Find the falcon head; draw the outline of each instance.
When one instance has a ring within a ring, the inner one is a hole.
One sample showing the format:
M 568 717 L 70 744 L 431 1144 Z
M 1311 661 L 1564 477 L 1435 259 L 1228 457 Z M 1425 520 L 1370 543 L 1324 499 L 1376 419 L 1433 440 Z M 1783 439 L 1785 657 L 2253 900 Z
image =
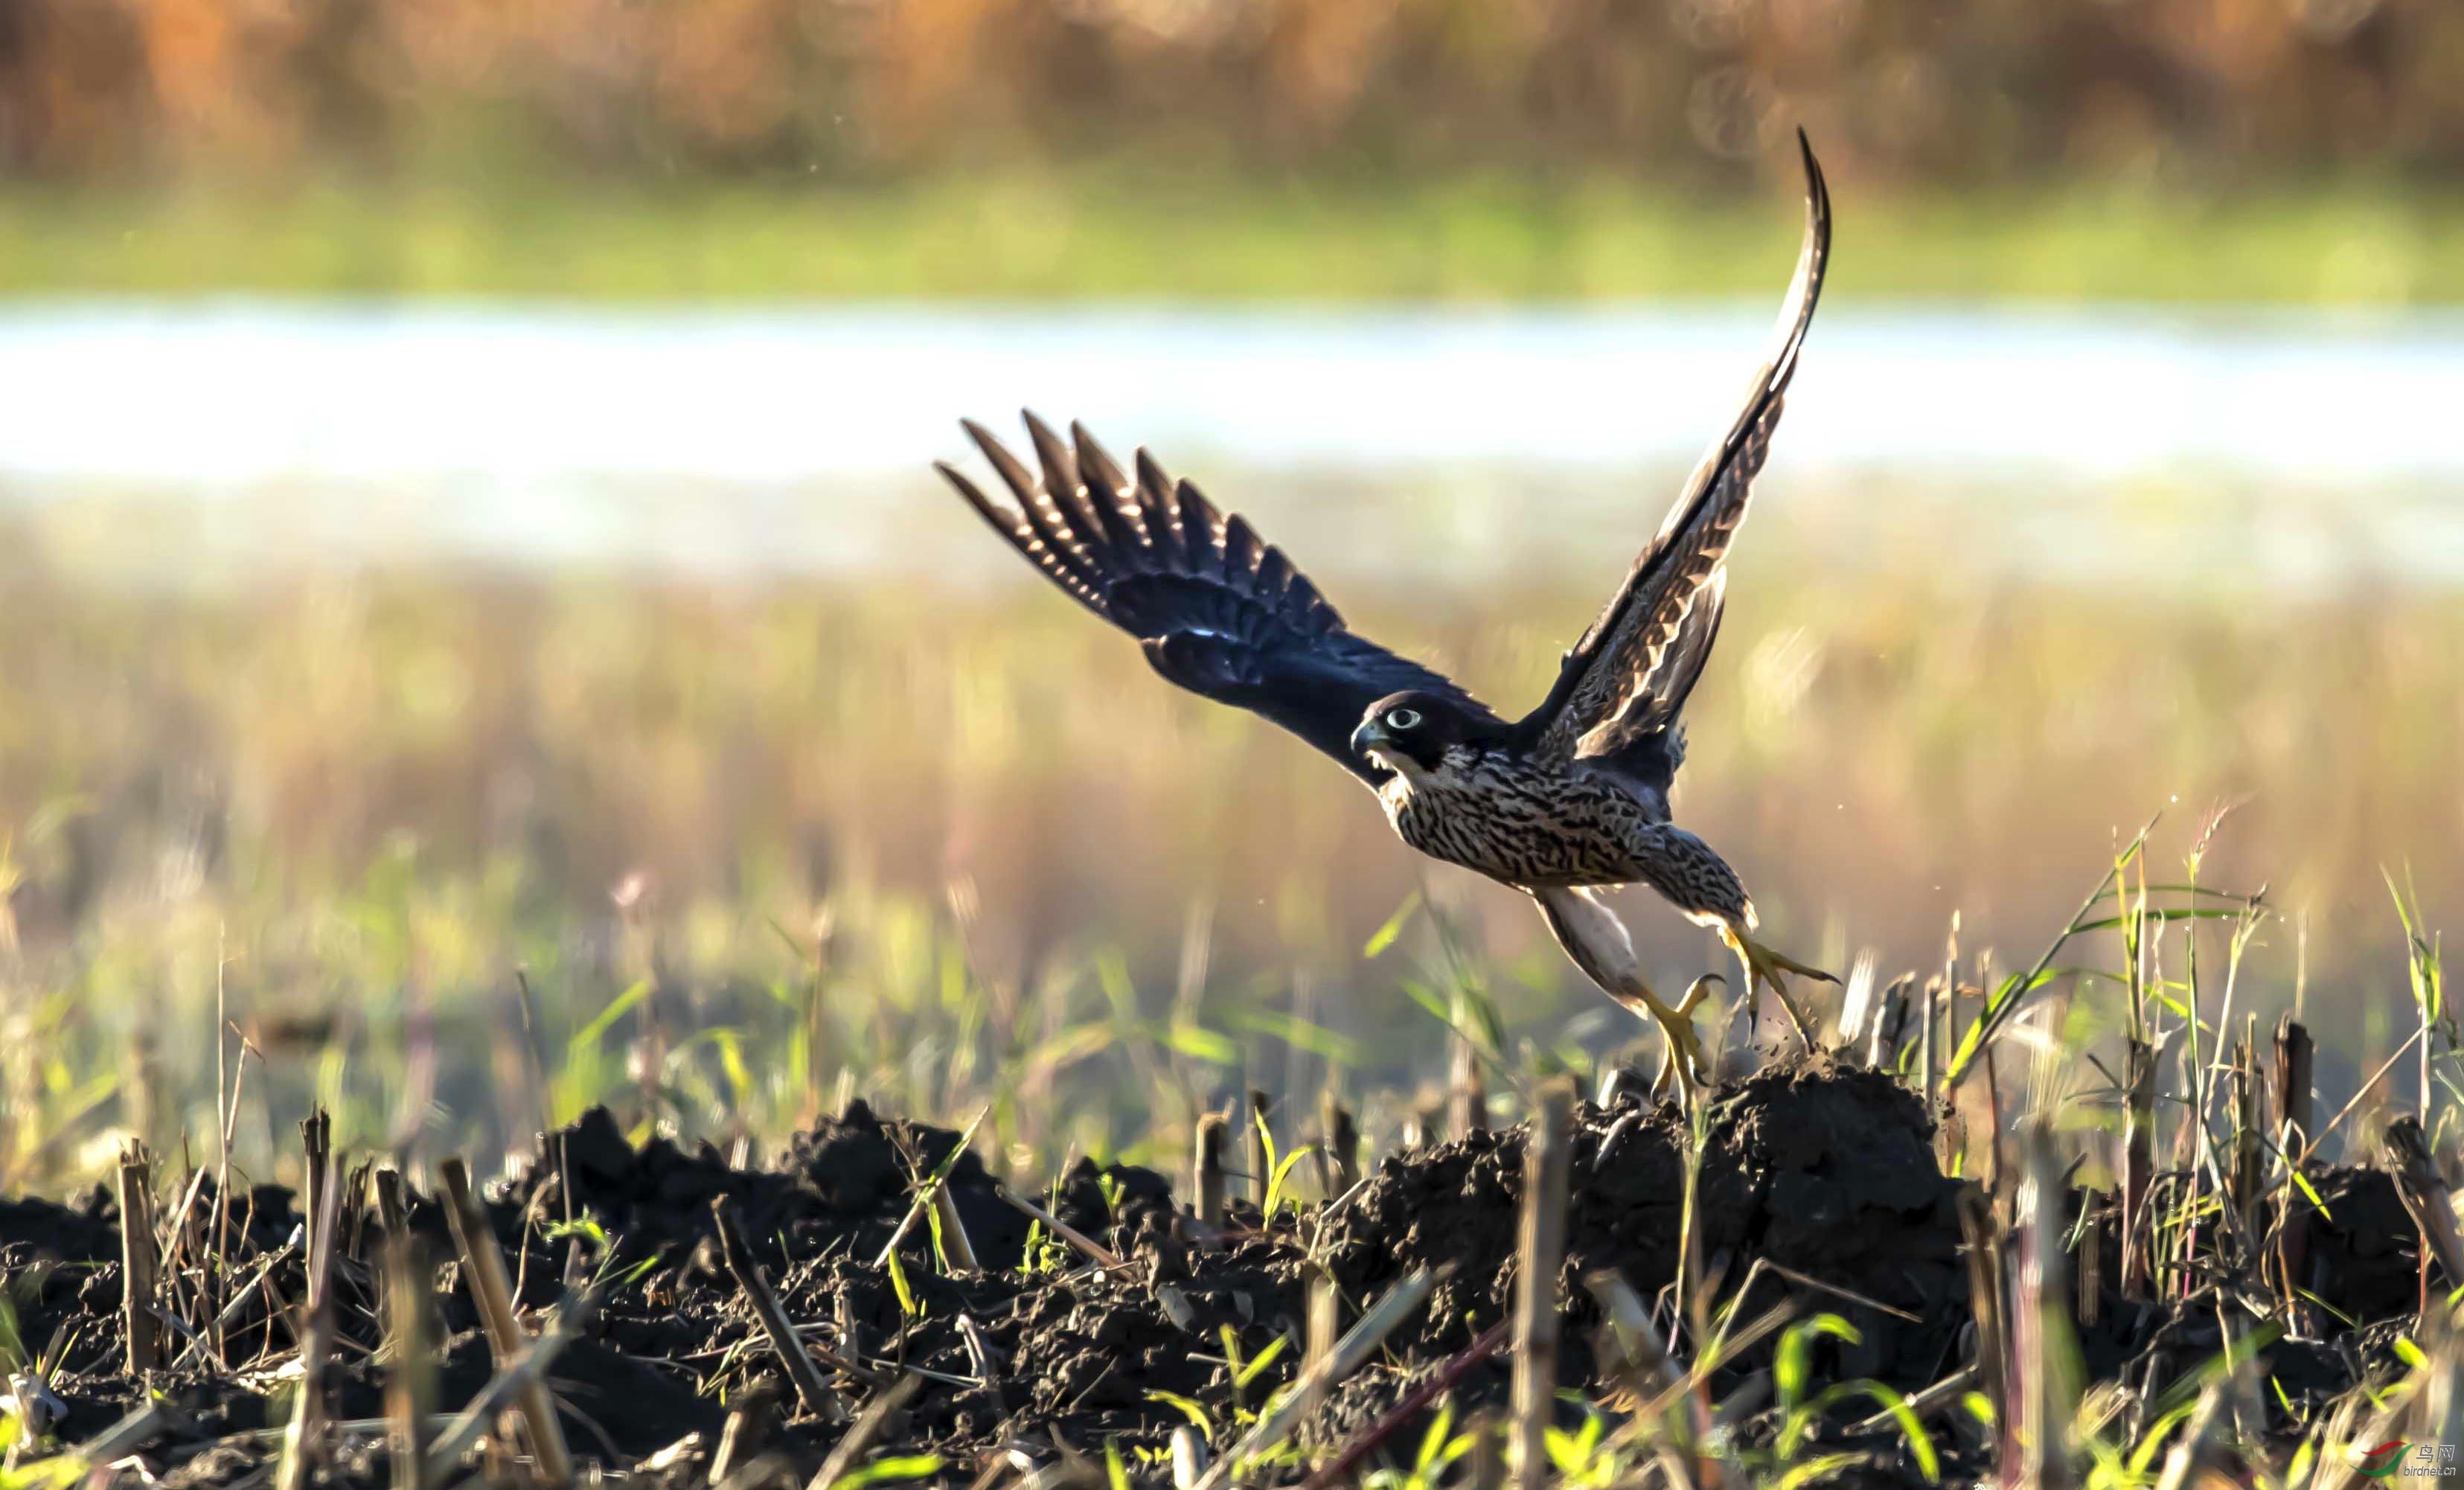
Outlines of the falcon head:
M 1502 739 L 1504 728 L 1497 720 L 1470 712 L 1455 701 L 1425 691 L 1408 690 L 1389 695 L 1369 708 L 1349 740 L 1353 753 L 1398 772 L 1435 771 L 1447 748 Z

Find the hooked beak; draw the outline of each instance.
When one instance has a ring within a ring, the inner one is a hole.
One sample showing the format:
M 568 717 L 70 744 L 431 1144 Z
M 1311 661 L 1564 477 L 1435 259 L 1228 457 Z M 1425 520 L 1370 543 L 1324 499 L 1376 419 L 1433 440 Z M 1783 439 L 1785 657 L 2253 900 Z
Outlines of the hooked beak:
M 1389 737 L 1375 719 L 1364 720 L 1350 736 L 1350 746 L 1353 753 L 1365 758 L 1370 758 L 1374 749 L 1389 744 Z

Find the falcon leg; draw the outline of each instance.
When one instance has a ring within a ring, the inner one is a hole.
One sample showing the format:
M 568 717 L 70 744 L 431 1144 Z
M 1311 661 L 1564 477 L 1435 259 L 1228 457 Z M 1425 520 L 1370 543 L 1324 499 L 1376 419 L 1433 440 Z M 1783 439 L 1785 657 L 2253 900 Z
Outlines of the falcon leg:
M 1719 928 L 1723 939 L 1741 960 L 1749 1001 L 1758 986 L 1768 986 L 1777 998 L 1805 1049 L 1813 1049 L 1813 1028 L 1790 996 L 1780 975 L 1784 971 L 1833 984 L 1839 981 L 1835 975 L 1796 960 L 1761 944 L 1732 923 Z
M 1665 1040 L 1665 1063 L 1674 1069 L 1682 1098 L 1690 1106 L 1708 1068 L 1691 1015 L 1707 992 L 1708 979 L 1698 979 L 1677 1009 L 1660 1000 L 1642 976 L 1627 930 L 1615 912 L 1586 888 L 1538 887 L 1530 890 L 1553 934 L 1575 965 L 1609 997 L 1639 1015 L 1647 1015 L 1658 1023 Z
M 1725 980 L 1719 974 L 1708 974 L 1696 978 L 1675 1011 L 1679 1020 L 1691 1034 L 1693 1015 L 1714 985 L 1725 986 Z M 1682 1094 L 1686 1088 L 1675 1041 L 1664 1041 L 1661 1064 L 1652 1083 L 1651 1093 L 1655 1100 L 1667 1085 L 1672 1075 L 1677 1075 Z

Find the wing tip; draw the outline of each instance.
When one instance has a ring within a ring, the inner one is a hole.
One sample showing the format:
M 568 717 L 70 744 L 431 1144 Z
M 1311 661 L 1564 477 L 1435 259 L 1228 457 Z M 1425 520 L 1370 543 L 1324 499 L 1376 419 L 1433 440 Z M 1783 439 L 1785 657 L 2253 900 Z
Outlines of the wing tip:
M 1008 453 L 997 435 L 986 426 L 972 418 L 962 417 L 958 422 L 962 431 L 979 449 L 996 464 L 1000 464 L 1000 454 Z
M 1072 449 L 1082 480 L 1091 486 L 1100 484 L 1116 502 L 1130 485 L 1128 477 L 1116 461 L 1083 422 L 1073 419 L 1069 426 Z
M 1045 488 L 1057 500 L 1075 502 L 1081 482 L 1075 455 L 1051 427 L 1031 409 L 1022 409 L 1021 413 L 1045 473 Z
M 1832 241 L 1832 208 L 1827 180 L 1806 130 L 1800 124 L 1795 131 L 1805 176 L 1806 225 L 1796 269 L 1780 316 L 1778 347 L 1767 365 L 1768 374 L 1764 381 L 1765 398 L 1775 399 L 1787 389 L 1819 301 L 1827 275 Z
M 1809 246 L 1817 246 L 1826 259 L 1831 235 L 1832 207 L 1827 178 L 1806 130 L 1800 124 L 1795 131 L 1805 176 L 1808 218 L 1807 234 Z
M 1140 491 L 1148 501 L 1159 507 L 1173 495 L 1174 479 L 1148 448 L 1142 445 L 1133 451 L 1133 463 Z
M 932 464 L 935 471 L 988 522 L 1005 535 L 1015 537 L 1021 522 L 997 503 L 976 483 L 951 461 L 935 459 Z

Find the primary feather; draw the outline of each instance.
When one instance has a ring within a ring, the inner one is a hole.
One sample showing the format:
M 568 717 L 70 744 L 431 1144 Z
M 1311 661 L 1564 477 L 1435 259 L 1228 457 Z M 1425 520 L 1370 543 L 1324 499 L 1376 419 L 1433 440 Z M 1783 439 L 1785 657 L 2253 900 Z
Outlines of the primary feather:
M 1663 819 L 1667 790 L 1684 752 L 1681 712 L 1714 646 L 1725 608 L 1725 560 L 1748 508 L 1821 292 L 1832 237 L 1829 196 L 1818 164 L 1799 134 L 1808 192 L 1806 235 L 1772 352 L 1757 372 L 1730 429 L 1712 446 L 1617 592 L 1568 654 L 1548 698 L 1510 728 L 1453 681 L 1353 633 L 1312 582 L 1237 515 L 1224 515 L 1188 480 L 1174 481 L 1144 449 L 1128 473 L 1077 424 L 1067 441 L 1031 412 L 1023 415 L 1039 470 L 1032 470 L 977 423 L 963 424 L 1013 499 L 999 502 L 946 462 L 937 468 L 982 517 L 1058 587 L 1139 640 L 1152 666 L 1167 679 L 1216 700 L 1253 711 L 1293 732 L 1374 786 L 1388 778 L 1387 768 L 1353 752 L 1349 737 L 1372 703 L 1409 690 L 1441 699 L 1481 730 L 1493 729 L 1533 760 L 1602 770 L 1632 784 Z
M 1723 564 L 1747 511 L 1754 479 L 1762 470 L 1822 286 L 1829 257 L 1831 220 L 1827 186 L 1809 144 L 1799 136 L 1807 185 L 1807 227 L 1795 274 L 1778 323 L 1776 347 L 1750 383 L 1744 405 L 1727 434 L 1711 446 L 1651 543 L 1638 557 L 1625 581 L 1565 659 L 1557 684 L 1543 704 L 1517 726 L 1538 753 L 1561 759 L 1582 756 L 1665 782 L 1683 750 L 1677 716 L 1711 648 L 1724 603 Z
M 1031 412 L 1023 416 L 1042 469 L 1040 479 L 978 424 L 963 426 L 1009 488 L 1015 506 L 997 501 L 947 463 L 937 468 L 984 520 L 1057 584 L 1104 618 L 1139 639 L 1150 664 L 1168 680 L 1219 701 L 1254 711 L 1300 736 L 1373 785 L 1389 773 L 1351 751 L 1349 737 L 1371 703 L 1398 691 L 1420 690 L 1497 723 L 1488 710 L 1449 679 L 1353 633 L 1312 582 L 1237 515 L 1224 515 L 1188 480 L 1174 482 L 1147 451 L 1139 450 L 1133 481 L 1080 425 L 1067 444 Z
M 1709 844 L 1671 822 L 1667 793 L 1683 753 L 1682 712 L 1716 641 L 1725 608 L 1725 562 L 1768 450 L 1827 269 L 1831 228 L 1827 187 L 1806 145 L 1808 229 L 1777 340 L 1727 434 L 1713 446 L 1618 589 L 1573 647 L 1543 704 L 1511 727 L 1448 679 L 1352 633 L 1312 583 L 1237 515 L 1224 516 L 1188 481 L 1176 482 L 1142 449 L 1129 474 L 1079 426 L 1067 442 L 1031 413 L 1025 416 L 1040 475 L 972 422 L 965 427 L 1010 492 L 999 502 L 946 464 L 938 468 L 982 517 L 1057 586 L 1139 641 L 1152 667 L 1172 682 L 1280 723 L 1372 784 L 1396 832 L 1418 851 L 1531 892 L 1573 962 L 1614 997 L 1661 1020 L 1689 1090 L 1701 1052 L 1687 1011 L 1661 1003 L 1643 978 L 1622 923 L 1592 893 L 1596 887 L 1646 883 L 1687 918 L 1718 929 L 1744 964 L 1750 990 L 1767 984 L 1786 1002 L 1780 972 L 1829 976 L 1752 941 L 1757 913 L 1741 879 Z

